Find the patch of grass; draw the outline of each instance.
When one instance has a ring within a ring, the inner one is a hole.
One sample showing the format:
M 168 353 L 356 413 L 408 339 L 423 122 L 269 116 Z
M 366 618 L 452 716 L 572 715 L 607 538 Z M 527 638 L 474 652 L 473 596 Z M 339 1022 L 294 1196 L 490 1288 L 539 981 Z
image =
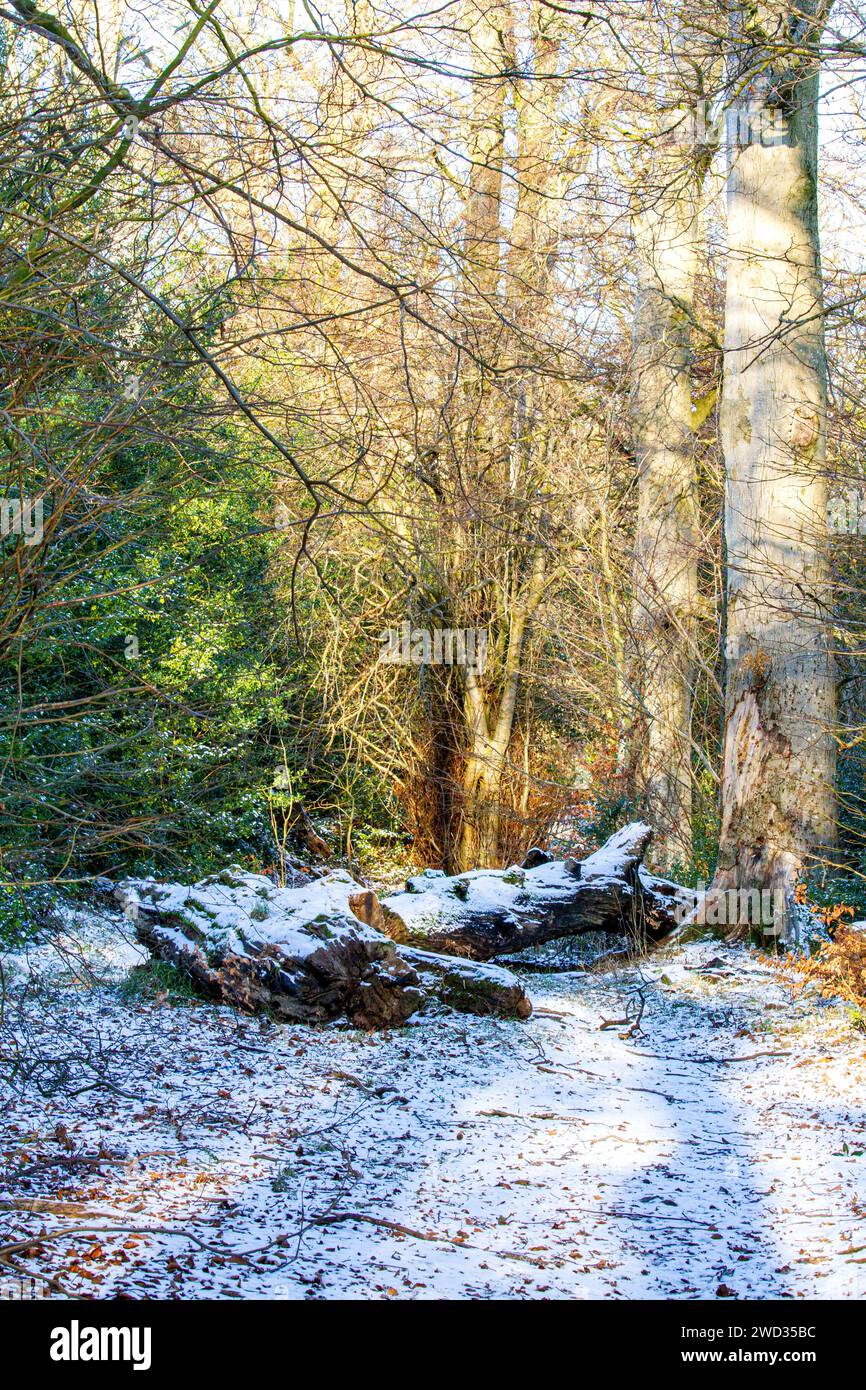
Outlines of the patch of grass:
M 198 997 L 190 978 L 184 971 L 168 962 L 157 960 L 150 960 L 131 969 L 120 985 L 121 996 L 127 1002 L 167 1002 L 178 1005 L 189 1004 Z
M 297 1170 L 287 1163 L 280 1166 L 271 1183 L 273 1193 L 287 1193 L 293 1191 L 297 1180 Z

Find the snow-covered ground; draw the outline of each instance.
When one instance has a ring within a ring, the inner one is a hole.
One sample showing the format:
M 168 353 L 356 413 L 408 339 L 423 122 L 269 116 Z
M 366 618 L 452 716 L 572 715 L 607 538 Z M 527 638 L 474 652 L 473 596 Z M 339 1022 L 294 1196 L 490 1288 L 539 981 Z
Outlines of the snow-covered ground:
M 275 1025 L 205 1003 L 129 1000 L 120 985 L 137 949 L 119 941 L 118 921 L 92 918 L 75 933 L 81 943 L 61 958 L 50 945 L 30 952 L 29 968 L 47 981 L 28 1003 L 26 1045 L 15 1085 L 0 1088 L 0 1131 L 5 1173 L 0 1211 L 0 1247 L 42 1234 L 45 1244 L 11 1251 L 17 1269 L 56 1279 L 69 1294 L 92 1296 L 450 1298 L 677 1297 L 862 1297 L 866 1289 L 866 1041 L 852 1028 L 849 1008 L 792 995 L 769 969 L 744 950 L 706 943 L 671 949 L 617 975 L 535 974 L 526 977 L 536 1011 L 526 1025 L 449 1013 L 425 1014 L 389 1034 Z M 6 957 L 8 1027 L 24 962 Z M 639 990 L 646 1001 L 639 1034 L 603 1022 L 635 1016 Z M 8 1032 L 3 1039 L 4 1074 L 12 1057 Z

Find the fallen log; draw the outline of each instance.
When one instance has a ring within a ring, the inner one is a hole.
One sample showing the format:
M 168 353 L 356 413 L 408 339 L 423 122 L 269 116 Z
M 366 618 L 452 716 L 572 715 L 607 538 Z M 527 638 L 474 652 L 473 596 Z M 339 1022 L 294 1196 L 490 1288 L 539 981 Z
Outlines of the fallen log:
M 189 887 L 152 880 L 128 880 L 114 890 L 114 899 L 133 923 L 137 937 L 156 956 L 181 967 L 202 994 L 253 1012 L 264 1012 L 281 1021 L 324 1022 L 344 1015 L 356 1026 L 368 1029 L 401 1025 L 428 999 L 435 998 L 466 1011 L 524 1019 L 532 1009 L 521 982 L 506 970 L 446 960 L 425 951 L 400 952 L 392 939 L 378 929 L 375 895 L 361 888 L 345 870 L 334 870 L 295 888 L 279 888 L 265 877 L 233 867 Z
M 347 902 L 356 885 L 349 874 L 339 870 L 297 888 L 278 888 L 266 877 L 231 868 L 189 887 L 150 880 L 126 881 L 115 896 L 134 925 L 137 937 L 155 955 L 184 969 L 200 993 L 252 1012 L 265 1012 L 282 1021 L 324 1022 L 343 1014 L 362 1029 L 402 1024 L 420 1005 L 423 997 L 415 971 L 400 959 L 393 943 L 355 917 Z
M 556 861 L 542 851 L 533 848 L 521 865 L 502 870 L 478 870 L 450 877 L 432 869 L 408 881 L 406 890 L 367 906 L 365 917 L 398 943 L 482 962 L 558 938 L 597 931 L 627 936 L 635 945 L 658 941 L 677 927 L 682 918 L 680 904 L 687 892 L 675 884 L 651 876 L 641 864 L 652 835 L 651 827 L 639 822 L 623 827 L 600 849 L 582 861 L 571 859 Z
M 399 954 L 417 973 L 427 991 L 457 1011 L 525 1020 L 532 1014 L 532 1005 L 518 977 L 506 969 L 401 945 Z
M 343 1015 L 362 1029 L 400 1025 L 430 998 L 469 1012 L 524 1019 L 532 1008 L 519 978 L 501 967 L 470 965 L 558 938 L 595 931 L 625 935 L 634 946 L 661 939 L 681 923 L 688 891 L 648 874 L 641 863 L 652 833 L 649 826 L 637 822 L 618 831 L 599 851 L 583 860 L 555 861 L 542 850 L 532 849 L 521 865 L 502 870 L 479 870 L 451 877 L 432 869 L 408 881 L 406 891 L 380 900 L 341 869 L 291 888 L 279 888 L 267 878 L 232 867 L 191 887 L 130 879 L 113 893 L 150 952 L 183 968 L 202 994 L 286 1021 L 323 1022 Z

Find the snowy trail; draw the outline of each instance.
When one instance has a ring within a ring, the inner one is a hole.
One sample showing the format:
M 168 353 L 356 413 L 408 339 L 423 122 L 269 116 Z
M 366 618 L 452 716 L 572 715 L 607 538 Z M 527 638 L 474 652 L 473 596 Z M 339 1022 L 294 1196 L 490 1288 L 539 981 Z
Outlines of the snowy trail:
M 537 1011 L 526 1025 L 443 1013 L 389 1034 L 277 1027 L 206 1005 L 134 1004 L 121 999 L 110 962 L 99 987 L 64 987 L 58 1002 L 46 1000 L 45 1029 L 59 1017 L 70 1053 L 91 1060 L 71 1064 L 67 1087 L 44 1099 L 3 1092 L 4 1201 L 0 1201 L 0 1245 L 39 1231 L 72 1231 L 21 1258 L 27 1269 L 56 1276 L 70 1293 L 196 1297 L 714 1297 L 861 1297 L 866 1291 L 866 1046 L 844 1007 L 799 1000 L 751 955 L 740 949 L 703 945 L 655 956 L 641 968 L 612 976 L 534 975 L 527 980 Z M 622 1016 L 624 1000 L 640 986 L 646 998 L 642 1035 L 628 1039 L 599 1023 Z M 69 1203 L 73 1207 L 22 1213 L 31 1199 Z M 57 1064 L 39 1074 L 44 1087 Z

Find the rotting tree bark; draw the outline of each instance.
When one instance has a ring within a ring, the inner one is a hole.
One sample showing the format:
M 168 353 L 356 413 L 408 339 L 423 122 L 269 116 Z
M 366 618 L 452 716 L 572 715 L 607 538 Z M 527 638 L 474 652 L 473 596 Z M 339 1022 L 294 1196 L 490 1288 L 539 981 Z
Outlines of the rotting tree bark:
M 525 1020 L 532 1012 L 523 984 L 507 969 L 445 958 L 426 951 L 400 951 L 380 929 L 381 912 L 373 894 L 359 886 L 345 870 L 335 870 L 293 888 L 280 888 L 267 879 L 234 866 L 190 887 L 135 879 L 105 889 L 135 925 L 137 938 L 156 956 L 181 968 L 201 994 L 251 1012 L 265 1013 L 281 1021 L 319 1023 L 345 1015 L 357 1028 L 397 1027 L 427 1002 L 440 1001 L 464 1012 Z
M 626 935 L 639 944 L 658 941 L 677 927 L 683 916 L 677 905 L 686 892 L 674 884 L 653 877 L 642 868 L 642 860 L 652 836 L 651 827 L 638 822 L 621 829 L 601 849 L 583 861 L 558 861 L 533 850 L 522 866 L 504 870 L 483 870 L 451 877 L 430 872 L 410 881 L 407 890 L 379 902 L 371 892 L 363 908 L 356 904 L 354 912 L 401 944 L 483 961 L 555 939 L 596 931 Z
M 283 1022 L 324 1022 L 344 1014 L 358 1028 L 370 1029 L 400 1026 L 417 1010 L 424 998 L 414 968 L 401 959 L 398 953 L 347 932 L 338 940 L 323 941 L 319 948 L 299 961 L 286 958 L 273 946 L 256 951 L 208 950 L 192 939 L 183 940 L 179 930 L 165 930 L 157 909 L 138 913 L 135 935 L 156 956 L 180 967 L 201 994 L 253 1013 L 266 1013 Z
M 817 211 L 817 131 L 818 51 L 823 5 L 807 0 L 797 7 L 776 3 L 732 7 L 732 74 L 742 100 L 728 118 L 731 159 L 728 188 L 729 240 L 722 434 L 726 465 L 727 673 L 720 850 L 713 888 L 769 888 L 790 900 L 797 873 L 834 840 L 835 672 L 828 641 L 829 576 L 825 476 L 826 377 Z

